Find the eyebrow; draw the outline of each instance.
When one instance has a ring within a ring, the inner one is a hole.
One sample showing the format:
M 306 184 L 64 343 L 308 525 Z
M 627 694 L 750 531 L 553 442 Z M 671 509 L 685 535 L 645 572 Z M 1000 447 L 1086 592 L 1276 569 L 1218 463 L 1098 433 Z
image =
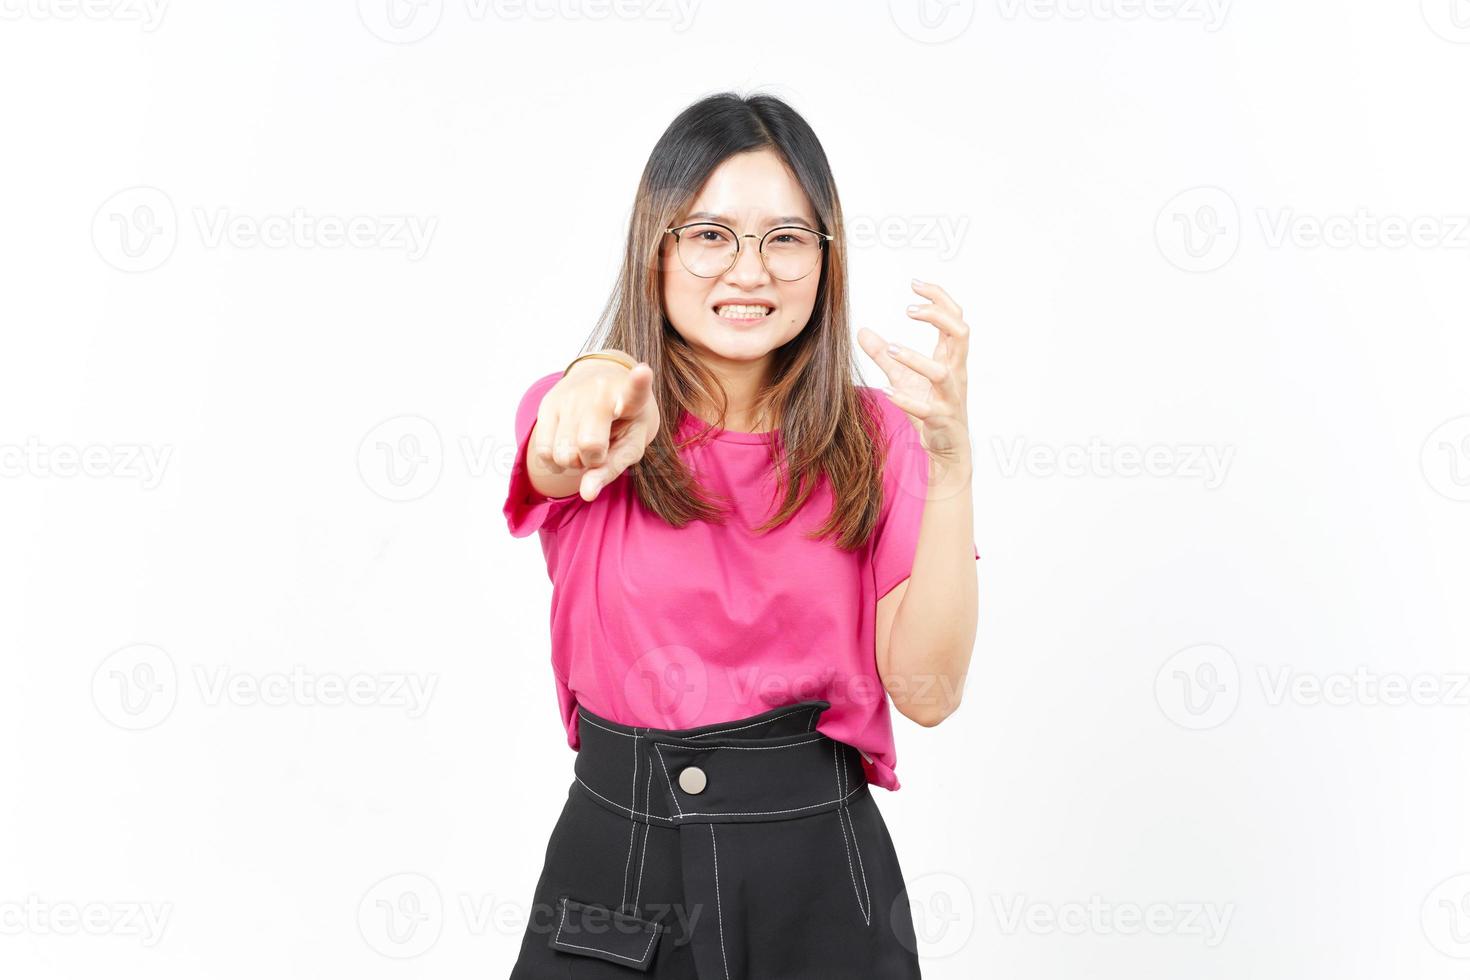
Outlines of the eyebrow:
M 783 225 L 796 224 L 816 230 L 816 224 L 813 220 L 805 216 L 793 215 L 791 216 L 781 216 L 770 219 L 765 227 L 769 228 Z M 685 222 L 701 219 L 711 220 L 728 225 L 732 224 L 731 218 L 725 215 L 721 215 L 706 211 L 692 212 L 686 217 Z

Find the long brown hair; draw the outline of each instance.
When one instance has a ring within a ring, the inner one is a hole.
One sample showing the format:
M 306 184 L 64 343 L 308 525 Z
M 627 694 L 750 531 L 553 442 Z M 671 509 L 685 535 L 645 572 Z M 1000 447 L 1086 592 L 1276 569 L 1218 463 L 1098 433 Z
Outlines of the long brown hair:
M 772 380 L 758 395 L 753 415 L 773 420 L 780 436 L 771 443 L 781 506 L 757 531 L 781 525 L 800 509 L 825 474 L 835 501 L 829 517 L 810 537 L 836 536 L 836 546 L 849 551 L 866 543 L 880 513 L 885 448 L 877 405 L 852 382 L 855 371 L 849 325 L 846 254 L 841 205 L 825 152 L 808 123 L 782 99 L 763 94 L 744 97 L 728 91 L 704 98 L 684 109 L 667 128 L 651 152 L 640 180 L 619 278 L 586 351 L 610 346 L 651 364 L 662 425 L 642 459 L 628 470 L 641 503 L 676 528 L 695 520 L 724 523 L 725 512 L 711 491 L 699 485 L 676 449 L 710 436 L 706 429 L 676 445 L 677 421 L 701 404 L 719 406 L 717 425 L 723 427 L 728 401 L 719 382 L 668 321 L 662 306 L 661 276 L 664 233 L 721 162 L 737 153 L 770 148 L 790 167 L 814 208 L 820 231 L 834 235 L 824 248 L 814 312 L 802 332 L 775 352 Z

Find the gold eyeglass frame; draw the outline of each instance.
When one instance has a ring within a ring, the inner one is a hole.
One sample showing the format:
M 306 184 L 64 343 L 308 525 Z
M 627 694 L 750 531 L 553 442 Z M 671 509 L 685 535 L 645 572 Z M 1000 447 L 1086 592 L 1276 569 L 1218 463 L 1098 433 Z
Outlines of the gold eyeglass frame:
M 681 265 L 691 274 L 701 278 L 717 278 L 725 274 L 738 263 L 743 246 L 741 238 L 759 238 L 758 252 L 763 266 L 773 279 L 783 282 L 795 282 L 804 279 L 821 266 L 826 244 L 836 237 L 802 225 L 783 225 L 772 228 L 759 237 L 749 233 L 742 235 L 723 223 L 706 220 L 701 220 L 667 228 L 665 233 L 675 235 L 675 250 Z M 728 231 L 735 241 L 736 248 L 728 265 L 719 272 L 712 275 L 702 275 L 689 268 L 679 249 L 680 238 L 678 233 L 688 228 L 702 225 L 711 225 Z M 812 268 L 795 279 L 783 279 L 770 270 L 764 254 L 765 240 L 772 234 L 785 229 L 796 229 L 818 236 L 819 250 L 818 260 L 814 263 Z

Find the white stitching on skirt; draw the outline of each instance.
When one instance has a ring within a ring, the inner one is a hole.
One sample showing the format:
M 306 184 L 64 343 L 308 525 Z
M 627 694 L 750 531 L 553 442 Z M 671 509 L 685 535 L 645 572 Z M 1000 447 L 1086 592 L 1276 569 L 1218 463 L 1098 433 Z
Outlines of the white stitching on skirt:
M 763 721 L 752 723 L 735 727 L 720 729 L 716 729 L 691 735 L 686 737 L 691 739 L 707 737 L 715 735 L 726 734 L 730 732 L 738 731 L 770 724 L 779 718 L 769 718 Z
M 646 860 L 647 844 L 650 825 L 645 821 L 642 845 L 640 853 L 640 867 L 634 903 L 636 908 L 641 908 L 641 886 L 643 878 L 643 871 Z M 649 794 L 651 783 L 652 770 L 650 764 L 646 780 L 645 799 L 645 806 L 648 806 Z
M 644 868 L 644 862 L 648 860 L 648 824 L 644 822 L 644 842 L 641 849 L 638 853 L 638 890 L 634 894 L 634 908 L 643 908 L 638 904 L 642 897 L 642 868 Z M 648 790 L 653 789 L 653 763 L 648 763 L 648 779 L 644 779 L 644 807 L 648 806 Z M 634 802 L 638 802 L 636 798 Z
M 629 828 L 630 836 L 627 857 L 625 860 L 625 866 L 621 896 L 619 907 L 620 910 L 626 907 L 627 903 L 627 899 L 626 895 L 627 889 L 629 869 L 631 864 L 631 857 L 636 834 L 637 822 L 630 819 L 630 824 Z
M 716 751 L 723 750 L 746 751 L 781 750 L 819 741 L 827 736 L 823 735 L 815 738 L 782 745 L 766 746 L 685 746 L 681 745 L 676 747 L 688 751 Z M 656 747 L 661 743 L 655 743 Z
M 841 798 L 799 807 L 768 811 L 732 811 L 679 813 L 675 818 L 636 810 L 632 811 L 635 815 L 663 821 L 675 825 L 681 817 L 708 816 L 764 815 L 792 813 L 838 803 L 861 792 L 864 787 L 860 784 Z M 620 811 L 630 810 L 627 806 L 609 798 L 598 792 L 578 777 L 574 776 L 575 781 L 590 793 L 607 802 Z
M 837 808 L 849 868 L 849 872 L 858 906 L 866 925 L 871 925 L 871 900 L 870 896 L 865 909 L 863 899 L 867 892 L 865 872 L 863 872 L 863 892 L 859 894 L 857 876 L 853 868 L 852 853 L 858 848 L 854 823 L 852 830 L 852 846 L 849 850 L 848 824 L 846 818 L 846 803 Z M 840 794 L 846 784 L 844 768 L 838 766 L 838 749 L 835 739 L 833 745 L 834 770 Z M 858 852 L 859 871 L 861 869 L 861 856 Z
M 673 789 L 672 782 L 669 776 L 666 763 L 662 755 L 661 748 L 657 743 L 653 743 L 660 759 L 661 765 L 663 769 L 669 789 L 670 797 L 675 802 L 676 810 L 682 817 L 682 810 Z
M 691 739 L 744 730 L 750 728 L 771 724 L 784 718 L 787 715 L 779 715 L 761 721 L 730 728 L 719 729 L 687 736 Z M 813 712 L 813 723 L 820 710 L 820 706 L 813 705 L 806 709 Z M 813 729 L 809 726 L 808 731 Z
M 845 818 L 848 822 L 853 841 L 853 850 L 857 857 L 859 873 L 862 879 L 864 898 L 867 904 L 865 912 L 865 924 L 871 925 L 872 903 L 869 893 L 858 839 L 856 833 L 855 824 L 847 806 L 838 807 L 839 815 Z
M 595 790 L 579 777 L 574 775 L 574 780 L 590 793 L 607 802 L 619 810 L 629 811 L 637 816 L 661 820 L 671 823 L 675 822 L 675 818 L 640 811 L 632 810 L 627 806 L 609 798 Z
M 867 911 L 866 924 L 871 924 L 872 903 L 861 855 L 860 843 L 856 833 L 855 821 L 849 808 L 845 805 L 839 808 L 839 813 L 846 818 L 853 841 L 853 849 L 857 857 L 859 873 L 862 879 Z M 848 774 L 844 765 L 844 786 L 846 786 Z
M 636 809 L 637 738 L 649 736 L 636 734 L 627 736 L 635 739 L 634 786 L 632 805 L 620 804 L 593 789 L 577 776 L 576 781 L 594 795 L 612 804 L 619 809 L 627 811 L 631 819 L 637 816 L 663 820 L 672 824 L 685 817 L 694 816 L 727 816 L 746 815 L 761 816 L 793 813 L 837 803 L 842 804 L 850 797 L 861 791 L 862 785 L 844 793 L 845 781 L 839 777 L 837 785 L 839 796 L 835 799 L 798 807 L 767 811 L 696 811 L 688 813 L 683 812 L 676 793 L 659 742 L 650 740 L 659 757 L 669 791 L 677 812 L 675 817 L 667 817 Z M 820 735 L 816 738 L 778 746 L 678 746 L 686 751 L 712 751 L 724 749 L 754 751 L 791 748 L 820 741 L 828 736 Z M 622 898 L 626 901 L 627 868 L 631 860 L 632 838 L 633 827 L 630 831 L 629 857 L 625 862 L 624 888 Z M 837 741 L 832 739 L 835 768 L 837 759 Z M 845 821 L 843 827 L 845 847 L 848 841 Z M 646 797 L 645 806 L 651 806 L 651 797 Z M 854 879 L 855 892 L 857 886 Z
M 709 824 L 714 859 L 715 877 L 715 894 L 717 906 L 717 921 L 719 929 L 722 956 L 724 960 L 725 980 L 729 980 L 729 969 L 724 940 L 722 910 L 720 901 L 718 856 L 715 835 L 714 824 Z
M 633 738 L 635 736 L 628 733 L 617 731 L 593 721 L 583 713 L 579 712 L 579 718 L 592 726 L 619 736 Z
M 602 949 L 563 942 L 560 937 L 568 909 L 566 897 L 564 896 L 560 899 L 563 909 L 560 923 L 553 941 L 569 948 L 589 950 L 627 960 L 634 963 L 642 963 L 659 934 L 658 930 L 652 931 L 649 943 L 641 957 L 636 958 Z
M 627 904 L 627 892 L 628 876 L 636 831 L 636 823 L 632 821 L 633 807 L 637 805 L 636 792 L 636 777 L 638 765 L 638 740 L 635 729 L 635 736 L 633 744 L 632 806 L 629 807 L 630 825 L 630 835 L 624 873 L 620 905 L 620 909 Z
M 844 801 L 862 791 L 863 787 L 859 786 L 850 791 L 842 798 L 794 808 L 766 811 L 744 811 L 694 812 L 682 813 L 680 817 L 707 816 L 748 815 L 765 815 L 791 813 L 828 805 Z

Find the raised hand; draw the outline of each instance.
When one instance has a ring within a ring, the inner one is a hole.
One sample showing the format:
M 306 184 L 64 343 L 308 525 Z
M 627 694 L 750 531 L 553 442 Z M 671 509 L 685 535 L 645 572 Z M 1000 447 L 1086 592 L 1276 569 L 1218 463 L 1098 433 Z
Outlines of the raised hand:
M 931 323 L 940 331 L 931 357 L 899 345 L 891 345 L 874 331 L 865 327 L 858 331 L 858 342 L 890 379 L 889 393 L 894 403 L 909 415 L 927 452 L 935 462 L 969 464 L 970 445 L 967 412 L 967 361 L 970 329 L 964 321 L 962 308 L 938 285 L 913 280 L 913 289 L 931 302 L 908 307 L 908 316 Z

